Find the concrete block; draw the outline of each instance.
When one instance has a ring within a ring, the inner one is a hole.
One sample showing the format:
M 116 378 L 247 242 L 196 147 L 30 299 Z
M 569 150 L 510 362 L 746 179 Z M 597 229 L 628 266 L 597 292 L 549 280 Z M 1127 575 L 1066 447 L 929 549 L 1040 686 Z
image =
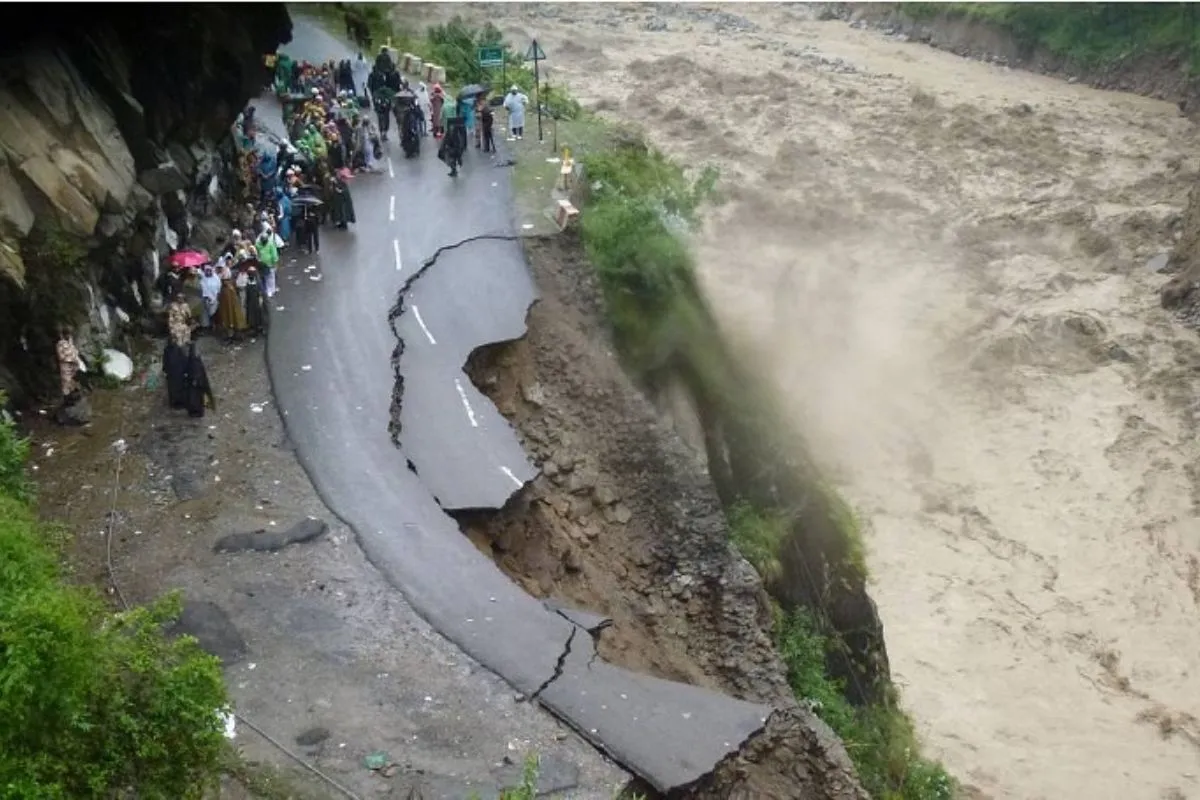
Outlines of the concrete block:
M 564 230 L 571 226 L 577 221 L 579 212 L 570 201 L 563 199 L 558 201 L 555 216 L 555 221 L 560 230 Z

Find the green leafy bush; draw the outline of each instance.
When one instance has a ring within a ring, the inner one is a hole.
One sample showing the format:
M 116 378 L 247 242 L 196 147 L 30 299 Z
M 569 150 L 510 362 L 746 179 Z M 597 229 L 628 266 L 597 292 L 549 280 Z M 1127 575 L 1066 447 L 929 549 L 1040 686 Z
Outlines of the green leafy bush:
M 801 609 L 786 615 L 777 615 L 775 638 L 778 649 L 788 669 L 788 681 L 797 698 L 808 702 L 813 709 L 842 739 L 865 789 L 877 800 L 953 800 L 956 784 L 940 765 L 921 757 L 912 723 L 898 706 L 894 694 L 883 703 L 861 708 L 854 707 L 845 698 L 841 687 L 826 675 L 826 654 L 829 644 L 813 616 Z
M 726 511 L 733 543 L 746 560 L 750 562 L 767 583 L 777 580 L 782 575 L 782 567 L 779 557 L 780 547 L 789 535 L 790 528 L 788 520 L 778 513 L 768 513 L 755 508 L 747 501 L 738 501 Z
M 227 701 L 218 661 L 202 652 L 193 638 L 165 638 L 162 625 L 179 614 L 179 597 L 169 597 L 151 606 L 112 615 L 96 593 L 64 583 L 52 541 L 28 505 L 23 473 L 25 452 L 10 421 L 0 420 L 0 577 L 0 799 L 110 798 L 130 791 L 142 798 L 182 799 L 199 798 L 215 781 L 224 747 L 223 724 L 216 713 Z
M 25 467 L 29 451 L 29 442 L 27 438 L 19 436 L 11 420 L 6 417 L 3 411 L 6 401 L 5 393 L 0 392 L 0 496 L 8 497 L 25 503 L 32 499 L 32 486 L 28 478 Z

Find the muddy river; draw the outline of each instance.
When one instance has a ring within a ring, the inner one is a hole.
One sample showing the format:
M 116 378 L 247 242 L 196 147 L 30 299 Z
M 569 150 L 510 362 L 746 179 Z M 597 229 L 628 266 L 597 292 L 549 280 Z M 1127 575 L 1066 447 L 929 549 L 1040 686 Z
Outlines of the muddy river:
M 766 371 L 793 397 L 793 413 L 868 524 L 870 566 L 897 683 L 927 745 L 959 778 L 997 799 L 1200 797 L 1200 587 L 1196 418 L 1200 345 L 1158 309 L 1156 288 L 1164 281 L 1145 264 L 1166 248 L 1196 168 L 1194 134 L 1172 105 L 970 61 L 836 21 L 816 22 L 803 6 L 587 6 L 493 6 L 487 13 L 520 43 L 537 34 L 553 74 L 585 101 L 644 124 L 656 144 L 690 164 L 720 166 L 727 195 L 697 243 L 702 273 L 724 326 L 753 343 Z

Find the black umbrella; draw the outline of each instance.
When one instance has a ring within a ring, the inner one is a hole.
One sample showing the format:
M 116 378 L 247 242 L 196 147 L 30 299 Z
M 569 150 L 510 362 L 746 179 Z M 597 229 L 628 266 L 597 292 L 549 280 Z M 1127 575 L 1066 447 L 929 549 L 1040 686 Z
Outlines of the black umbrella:
M 306 195 L 299 195 L 294 197 L 293 197 L 291 202 L 293 207 L 301 207 L 305 206 L 314 207 L 324 205 L 324 201 L 317 197 Z
M 459 91 L 457 96 L 460 101 L 490 92 L 490 85 L 484 84 L 471 84 L 464 87 Z

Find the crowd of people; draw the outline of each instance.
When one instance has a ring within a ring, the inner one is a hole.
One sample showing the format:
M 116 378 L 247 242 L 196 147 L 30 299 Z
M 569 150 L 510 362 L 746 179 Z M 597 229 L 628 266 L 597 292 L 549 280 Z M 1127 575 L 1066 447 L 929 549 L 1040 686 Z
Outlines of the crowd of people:
M 281 102 L 285 136 L 277 137 L 260 127 L 254 106 L 247 107 L 232 126 L 240 177 L 233 229 L 214 255 L 199 250 L 172 254 L 160 287 L 167 305 L 168 341 L 162 357 L 169 405 L 200 417 L 215 400 L 194 341 L 197 335 L 210 334 L 229 341 L 267 333 L 269 300 L 277 294 L 281 252 L 290 247 L 309 254 L 320 253 L 322 225 L 329 223 L 342 230 L 357 222 L 349 185 L 356 174 L 378 172 L 394 119 L 406 157 L 419 155 L 421 139 L 432 136 L 439 143 L 438 156 L 456 176 L 472 141 L 482 152 L 495 153 L 494 105 L 502 105 L 507 112 L 511 138 L 523 137 L 526 96 L 514 85 L 499 103 L 489 102 L 487 86 L 474 86 L 450 98 L 440 84 L 412 86 L 397 68 L 388 50 L 384 47 L 370 64 L 360 51 L 355 59 L 310 63 L 279 55 L 274 61 L 274 88 Z M 63 370 L 64 394 L 75 377 Z M 194 313 L 187 297 L 199 297 L 199 313 Z

